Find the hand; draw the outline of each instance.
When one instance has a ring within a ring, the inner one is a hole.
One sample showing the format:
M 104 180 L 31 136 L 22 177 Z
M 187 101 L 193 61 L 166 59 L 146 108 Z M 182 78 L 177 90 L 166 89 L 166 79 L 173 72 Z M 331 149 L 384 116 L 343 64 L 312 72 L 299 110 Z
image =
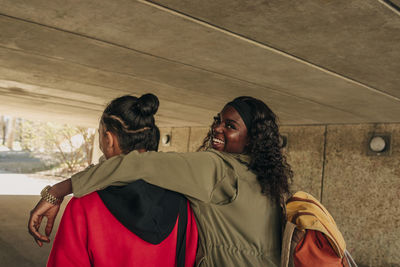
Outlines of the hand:
M 33 210 L 30 212 L 30 216 L 28 224 L 28 231 L 33 237 L 36 243 L 41 247 L 43 244 L 43 242 L 49 243 L 50 241 L 49 237 L 51 232 L 53 228 L 54 222 L 60 208 L 60 205 L 54 205 L 44 200 L 40 200 Z M 47 217 L 47 224 L 46 222 L 45 232 L 46 236 L 42 235 L 39 230 L 43 217 Z

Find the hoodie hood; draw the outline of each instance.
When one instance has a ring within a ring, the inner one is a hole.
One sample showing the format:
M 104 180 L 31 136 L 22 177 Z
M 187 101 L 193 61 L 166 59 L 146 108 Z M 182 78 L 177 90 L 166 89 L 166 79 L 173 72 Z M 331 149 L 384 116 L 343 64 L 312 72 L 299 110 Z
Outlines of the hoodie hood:
M 117 186 L 111 186 L 97 192 L 103 202 L 110 212 L 128 229 L 133 233 L 142 239 L 152 244 L 158 244 L 168 237 L 174 228 L 176 223 L 180 208 L 185 207 L 186 203 L 186 199 L 181 194 L 174 192 L 149 184 L 142 180 L 138 180 L 123 187 Z

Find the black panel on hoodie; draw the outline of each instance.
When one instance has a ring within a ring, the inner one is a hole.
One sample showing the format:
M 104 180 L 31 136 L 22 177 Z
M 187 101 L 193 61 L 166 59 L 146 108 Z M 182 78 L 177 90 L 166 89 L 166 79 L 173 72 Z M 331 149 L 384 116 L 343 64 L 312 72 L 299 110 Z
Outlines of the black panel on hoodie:
M 115 186 L 110 186 L 103 190 L 98 191 L 99 196 L 110 211 L 124 226 L 136 235 L 148 242 L 154 244 L 159 244 L 171 233 L 176 223 L 180 208 L 186 207 L 186 199 L 183 195 L 149 184 L 142 180 L 138 180 L 123 187 Z M 186 227 L 186 220 L 184 224 Z

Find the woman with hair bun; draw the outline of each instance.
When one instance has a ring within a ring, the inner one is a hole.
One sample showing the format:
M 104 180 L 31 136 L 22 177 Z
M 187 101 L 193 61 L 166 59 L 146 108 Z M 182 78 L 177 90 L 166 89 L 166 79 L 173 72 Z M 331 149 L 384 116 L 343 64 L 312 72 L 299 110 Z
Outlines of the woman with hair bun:
M 196 259 L 198 266 L 278 266 L 280 262 L 282 215 L 280 207 L 281 200 L 289 193 L 289 182 L 292 177 L 292 172 L 282 152 L 276 116 L 265 103 L 252 97 L 238 97 L 224 106 L 222 110 L 214 119 L 200 152 L 184 153 L 160 153 L 149 152 L 140 154 L 136 152 L 110 159 L 75 175 L 71 179 L 56 185 L 48 192 L 53 196 L 59 198 L 73 192 L 75 196 L 80 197 L 95 190 L 106 186 L 127 184 L 140 179 L 155 185 L 184 194 L 190 202 L 197 221 L 199 233 L 199 246 Z M 37 241 L 48 241 L 32 226 L 40 224 L 39 217 L 46 216 L 52 220 L 57 212 L 49 212 L 54 206 L 43 201 L 32 212 L 30 220 L 31 233 Z M 51 231 L 52 224 L 48 227 Z
M 110 186 L 81 198 L 72 198 L 66 208 L 62 219 L 49 257 L 47 266 L 108 266 L 193 266 L 197 245 L 197 229 L 194 217 L 186 198 L 180 194 L 151 185 L 140 179 L 130 184 L 122 187 Z M 101 118 L 99 126 L 99 144 L 106 160 L 135 151 L 139 153 L 158 150 L 160 132 L 154 121 L 154 115 L 157 111 L 159 103 L 157 97 L 152 94 L 145 94 L 139 98 L 128 95 L 114 99 L 105 109 Z

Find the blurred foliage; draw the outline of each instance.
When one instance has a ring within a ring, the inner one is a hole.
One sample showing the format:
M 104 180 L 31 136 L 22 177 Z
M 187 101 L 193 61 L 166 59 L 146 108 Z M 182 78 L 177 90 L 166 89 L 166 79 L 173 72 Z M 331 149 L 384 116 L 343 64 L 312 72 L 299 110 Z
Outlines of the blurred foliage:
M 93 149 L 94 129 L 47 122 L 34 121 L 22 119 L 18 119 L 15 126 L 15 141 L 19 142 L 22 150 L 40 154 L 45 154 L 50 156 L 53 158 L 53 162 L 57 162 L 59 167 L 64 174 L 71 174 L 89 165 L 91 161 L 91 157 Z

